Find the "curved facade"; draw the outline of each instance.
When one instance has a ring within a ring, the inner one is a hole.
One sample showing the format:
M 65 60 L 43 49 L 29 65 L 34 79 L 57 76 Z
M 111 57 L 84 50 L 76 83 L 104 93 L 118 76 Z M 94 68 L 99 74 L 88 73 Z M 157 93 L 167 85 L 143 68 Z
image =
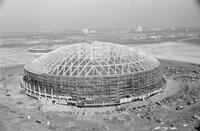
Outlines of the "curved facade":
M 50 52 L 33 61 L 30 65 L 25 65 L 25 71 L 22 83 L 22 86 L 25 90 L 27 94 L 37 98 L 44 97 L 49 98 L 60 104 L 72 104 L 78 106 L 96 106 L 115 105 L 137 100 L 141 100 L 162 91 L 166 81 L 160 76 L 160 63 L 155 58 L 148 56 L 142 52 L 129 47 L 111 43 L 99 42 L 93 42 L 91 43 L 80 43 L 67 46 L 58 49 Z

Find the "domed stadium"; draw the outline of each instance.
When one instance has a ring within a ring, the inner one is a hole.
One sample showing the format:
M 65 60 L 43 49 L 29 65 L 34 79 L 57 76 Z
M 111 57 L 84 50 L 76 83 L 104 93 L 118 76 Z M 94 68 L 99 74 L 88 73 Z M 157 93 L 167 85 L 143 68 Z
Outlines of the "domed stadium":
M 59 104 L 73 105 L 79 107 L 86 107 L 105 106 L 118 105 L 134 101 L 146 99 L 162 91 L 166 83 L 160 73 L 160 64 L 158 60 L 142 52 L 129 47 L 117 44 L 104 42 L 87 42 L 83 43 L 74 44 L 59 48 L 44 55 L 35 60 L 30 64 L 25 66 L 24 76 L 21 85 L 27 95 L 40 99 L 41 98 L 49 99 Z

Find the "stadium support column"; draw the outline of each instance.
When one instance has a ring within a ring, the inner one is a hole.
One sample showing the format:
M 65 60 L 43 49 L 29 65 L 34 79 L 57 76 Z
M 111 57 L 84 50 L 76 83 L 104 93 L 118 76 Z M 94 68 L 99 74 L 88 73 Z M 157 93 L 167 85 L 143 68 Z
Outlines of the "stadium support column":
M 45 97 L 45 99 L 47 94 L 46 91 L 46 87 L 44 87 Z
M 22 82 L 24 83 L 23 86 L 24 84 L 23 88 L 27 88 L 27 82 L 22 80 Z
M 53 100 L 53 89 L 51 87 L 51 97 Z
M 36 92 L 35 85 L 33 83 L 33 94 L 37 93 Z
M 29 95 L 31 91 L 30 87 L 30 83 L 28 83 L 28 91 Z
M 27 88 L 26 86 L 27 90 L 31 90 L 29 88 L 29 83 L 27 81 Z
M 102 106 L 104 106 L 104 94 L 103 93 L 104 92 L 102 82 L 102 78 L 101 81 L 101 92 L 102 90 L 101 95 L 102 100 L 103 99 L 101 102 L 102 102 Z
M 39 97 L 41 97 L 41 93 L 40 86 L 38 85 Z
M 115 102 L 116 101 L 120 101 L 120 99 L 123 95 L 124 97 L 124 87 L 122 87 L 120 82 L 122 78 L 123 79 L 125 79 L 118 76 L 117 79 L 117 86 L 116 84 L 117 88 L 117 90 L 116 94 L 117 92 L 116 96 L 117 94 Z

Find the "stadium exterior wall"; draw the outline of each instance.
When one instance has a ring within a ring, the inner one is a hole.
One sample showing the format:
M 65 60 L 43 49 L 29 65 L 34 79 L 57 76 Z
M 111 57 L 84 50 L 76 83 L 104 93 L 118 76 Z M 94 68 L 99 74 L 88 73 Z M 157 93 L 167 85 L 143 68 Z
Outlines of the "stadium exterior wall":
M 25 90 L 27 94 L 38 99 L 42 97 L 51 99 L 57 103 L 64 104 L 69 105 L 67 104 L 74 105 L 79 107 L 108 106 L 113 105 L 117 105 L 135 100 L 142 100 L 162 91 L 166 84 L 166 82 L 160 74 L 160 65 L 151 69 L 136 73 L 132 74 L 127 74 L 110 76 L 88 77 L 90 76 L 83 77 L 79 76 L 79 77 L 60 76 L 54 75 L 40 74 L 32 72 L 25 68 L 24 75 L 21 85 L 24 90 Z

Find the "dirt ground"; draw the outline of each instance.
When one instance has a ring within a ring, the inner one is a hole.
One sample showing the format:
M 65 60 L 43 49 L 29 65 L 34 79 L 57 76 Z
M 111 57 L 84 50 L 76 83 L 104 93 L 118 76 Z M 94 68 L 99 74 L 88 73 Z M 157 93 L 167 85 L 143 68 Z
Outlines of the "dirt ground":
M 0 88 L 0 131 L 37 131 L 35 130 L 44 131 L 70 131 L 75 130 L 87 131 L 92 130 L 90 131 L 111 130 L 131 130 L 137 128 L 143 130 L 149 129 L 142 120 L 136 116 L 132 116 L 131 125 L 129 122 L 119 121 L 113 121 L 112 118 L 115 117 L 119 118 L 127 115 L 125 114 L 120 114 L 117 116 L 110 116 L 111 121 L 108 124 L 107 120 L 107 116 L 87 117 L 79 117 L 71 115 L 68 115 L 64 113 L 54 112 L 46 112 L 38 111 L 37 105 L 38 105 L 36 100 L 25 95 L 20 93 L 21 89 L 19 83 L 22 75 L 19 71 L 19 73 L 13 74 L 6 78 L 7 86 L 8 91 L 10 96 L 7 96 L 6 90 L 3 87 L 2 83 L 1 81 Z M 48 126 L 48 122 L 50 123 Z
M 0 87 L 0 131 L 59 131 L 105 131 L 103 130 L 114 131 L 143 131 L 154 130 L 151 126 L 142 119 L 135 114 L 120 113 L 116 115 L 110 115 L 85 117 L 81 117 L 74 115 L 69 115 L 65 113 L 55 112 L 48 112 L 38 111 L 38 104 L 36 100 L 27 96 L 27 95 L 21 93 L 20 82 L 22 75 L 22 70 L 17 67 L 13 74 L 7 73 L 10 75 L 3 74 L 6 75 L 7 91 L 4 87 L 3 84 L 2 74 L 1 76 Z M 166 97 L 175 94 L 179 89 L 179 83 L 173 79 L 169 78 L 167 81 L 168 85 L 163 93 L 160 97 Z M 181 63 L 174 61 L 164 61 L 166 62 L 160 61 L 165 64 L 168 63 L 179 64 Z M 188 62 L 185 66 L 192 66 Z M 123 119 L 127 117 L 131 119 Z M 182 61 L 181 65 L 183 65 Z M 9 96 L 8 94 L 9 91 Z

